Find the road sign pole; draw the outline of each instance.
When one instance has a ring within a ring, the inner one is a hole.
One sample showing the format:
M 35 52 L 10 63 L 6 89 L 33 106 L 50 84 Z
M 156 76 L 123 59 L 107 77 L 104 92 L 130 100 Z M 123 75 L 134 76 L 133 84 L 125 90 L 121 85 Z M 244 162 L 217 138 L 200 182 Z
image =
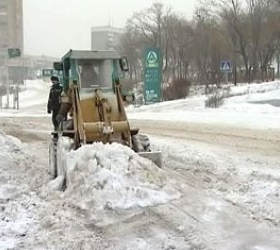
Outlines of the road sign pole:
M 16 88 L 16 100 L 17 102 L 16 103 L 16 107 L 18 111 L 19 109 L 19 85 L 17 85 Z
M 221 61 L 220 64 L 220 71 L 224 73 L 225 75 L 225 79 L 227 85 L 229 80 L 228 77 L 228 73 L 232 72 L 232 65 L 230 61 Z
M 228 84 L 228 72 L 225 72 L 226 84 Z
M 8 59 L 8 55 L 5 56 L 6 73 L 6 108 L 9 108 L 9 97 L 10 93 L 9 88 L 9 72 Z
M 12 89 L 13 97 L 13 109 L 17 108 L 16 107 L 16 99 L 14 85 Z

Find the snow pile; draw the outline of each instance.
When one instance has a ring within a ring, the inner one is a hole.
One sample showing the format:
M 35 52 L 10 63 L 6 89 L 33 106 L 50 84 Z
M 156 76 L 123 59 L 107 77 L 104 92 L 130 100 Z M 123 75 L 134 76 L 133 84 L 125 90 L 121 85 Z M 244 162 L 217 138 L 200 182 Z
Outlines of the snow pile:
M 252 94 L 263 93 L 272 92 L 280 89 L 280 81 L 275 81 L 271 82 L 267 82 L 259 84 L 255 83 L 242 85 L 238 86 L 231 87 L 231 91 L 232 95 L 236 96 L 241 95 Z
M 253 84 L 246 84 L 235 86 L 224 85 L 221 91 L 225 91 L 225 98 L 227 98 L 233 102 L 240 102 L 245 103 L 249 101 L 255 101 L 275 99 L 280 99 L 279 95 L 280 93 L 280 81 L 276 81 L 272 82 L 268 82 L 259 84 L 251 83 Z M 202 95 L 190 96 L 184 99 L 179 100 L 167 101 L 159 103 L 152 104 L 147 106 L 142 106 L 139 108 L 134 109 L 130 107 L 129 110 L 130 112 L 145 111 L 155 112 L 164 111 L 164 112 L 177 110 L 182 111 L 201 110 L 205 110 L 205 106 L 204 104 L 207 97 L 206 95 L 200 94 Z
M 271 105 L 274 101 L 275 104 L 278 99 L 278 106 L 280 105 L 280 82 L 271 82 L 267 83 L 257 84 L 253 84 L 242 86 L 232 87 L 230 91 L 231 98 L 227 98 L 224 105 L 220 109 L 226 110 L 230 110 L 243 113 L 246 112 L 262 114 L 279 114 L 279 107 L 278 107 Z
M 280 82 L 278 81 L 258 84 L 249 84 L 231 87 L 229 93 L 229 97 L 224 99 L 224 104 L 218 108 L 205 108 L 205 101 L 207 97 L 205 95 L 189 97 L 181 100 L 171 101 L 164 102 L 127 110 L 128 118 L 132 120 L 145 120 L 166 121 L 200 123 L 213 124 L 222 122 L 222 123 L 227 125 L 263 129 L 271 128 L 272 129 L 279 128 L 279 122 L 274 118 L 280 116 Z
M 5 134 L 0 131 L 0 143 L 1 147 L 0 154 L 0 162 L 1 169 L 13 168 L 13 167 L 17 166 L 17 155 L 22 153 L 23 146 L 21 142 L 17 138 L 10 136 L 5 135 Z
M 179 198 L 181 194 L 166 184 L 166 178 L 161 170 L 152 162 L 139 156 L 129 148 L 116 143 L 110 145 L 99 143 L 84 146 L 77 150 L 68 153 L 67 166 L 67 188 L 65 193 L 66 197 L 76 202 L 85 209 L 93 209 L 98 210 L 109 209 L 127 209 L 137 207 L 145 207 L 165 203 L 173 199 Z
M 28 157 L 24 151 L 25 147 L 19 140 L 13 137 L 5 135 L 4 133 L 0 132 L 0 143 L 1 147 L 0 156 L 0 239 L 1 237 L 0 245 L 0 249 L 15 249 L 15 247 L 26 234 L 33 222 L 32 213 L 33 206 L 28 202 L 30 201 L 29 186 L 25 182 L 21 183 L 17 180 L 18 176 L 24 177 L 20 170 L 21 164 L 27 164 L 26 160 Z

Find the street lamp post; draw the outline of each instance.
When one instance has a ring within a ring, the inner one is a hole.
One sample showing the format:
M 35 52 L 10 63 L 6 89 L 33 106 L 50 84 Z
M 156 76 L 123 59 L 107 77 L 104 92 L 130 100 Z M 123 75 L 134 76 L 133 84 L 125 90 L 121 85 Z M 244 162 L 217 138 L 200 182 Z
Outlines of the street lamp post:
M 237 75 L 236 60 L 236 52 L 235 50 L 234 57 L 234 84 L 236 87 L 237 83 Z
M 9 86 L 10 88 L 9 83 L 9 67 L 8 63 L 9 65 L 8 61 L 9 62 L 8 58 L 8 54 L 6 54 L 5 57 L 6 74 L 6 104 L 5 108 L 7 108 L 8 110 L 9 106 L 9 99 L 10 91 Z
M 237 58 L 236 57 L 238 56 L 236 55 L 240 53 L 240 50 L 236 50 L 235 48 L 234 53 L 234 84 L 236 87 L 237 83 Z

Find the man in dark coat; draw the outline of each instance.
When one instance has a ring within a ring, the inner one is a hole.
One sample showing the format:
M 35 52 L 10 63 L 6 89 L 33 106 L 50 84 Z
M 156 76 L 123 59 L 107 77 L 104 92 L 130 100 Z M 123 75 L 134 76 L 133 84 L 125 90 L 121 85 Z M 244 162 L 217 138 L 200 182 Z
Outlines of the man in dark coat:
M 56 115 L 57 116 L 60 109 L 61 103 L 61 94 L 63 90 L 63 87 L 60 85 L 58 77 L 54 76 L 51 77 L 52 85 L 49 93 L 49 97 L 47 107 L 47 111 L 49 114 L 52 113 L 52 122 L 55 130 L 57 130 L 59 125 L 59 124 L 56 119 Z

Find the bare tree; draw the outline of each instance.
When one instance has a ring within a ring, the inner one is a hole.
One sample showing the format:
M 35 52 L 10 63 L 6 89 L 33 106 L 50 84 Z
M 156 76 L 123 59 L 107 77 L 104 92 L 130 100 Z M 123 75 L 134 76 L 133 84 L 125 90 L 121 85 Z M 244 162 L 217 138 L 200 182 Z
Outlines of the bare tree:
M 131 68 L 130 79 L 140 79 L 143 75 L 143 64 L 142 59 L 145 47 L 160 47 L 163 54 L 163 78 L 166 83 L 179 87 L 174 93 L 179 93 L 182 85 L 192 82 L 208 85 L 214 84 L 218 85 L 222 76 L 219 69 L 219 62 L 226 59 L 234 61 L 234 77 L 237 71 L 245 80 L 250 82 L 255 77 L 260 77 L 260 68 L 262 73 L 261 77 L 265 80 L 267 71 L 275 55 L 280 69 L 280 0 L 200 0 L 201 5 L 197 10 L 196 15 L 193 20 L 189 21 L 182 16 L 177 14 L 160 3 L 155 3 L 149 8 L 134 14 L 127 22 L 126 31 L 122 40 L 122 50 L 128 57 Z
M 128 25 L 127 24 L 126 30 L 124 34 L 121 38 L 121 44 L 119 49 L 128 59 L 129 64 L 130 68 L 129 75 L 131 80 L 133 79 L 137 81 L 138 79 L 138 82 L 141 78 L 142 71 L 141 68 L 141 62 L 140 60 L 142 51 L 141 50 L 141 36 L 134 30 Z
M 166 80 L 175 79 L 188 79 L 188 70 L 191 59 L 190 55 L 191 47 L 194 37 L 193 35 L 194 33 L 193 29 L 190 24 L 185 20 L 175 15 L 166 16 L 164 24 L 164 41 L 163 45 L 165 52 L 165 67 L 164 72 L 166 76 Z
M 162 3 L 155 3 L 149 8 L 134 14 L 132 18 L 129 21 L 131 27 L 144 37 L 147 43 L 153 46 L 161 47 L 163 34 L 162 35 L 163 10 L 164 7 Z
M 247 1 L 233 0 L 229 1 L 225 0 L 218 0 L 212 7 L 213 12 L 218 13 L 221 19 L 221 24 L 223 25 L 225 33 L 231 40 L 231 45 L 234 51 L 234 56 L 237 52 L 242 57 L 245 70 L 246 81 L 251 81 L 252 76 L 251 74 L 253 69 L 257 68 L 266 69 L 273 56 L 275 53 L 277 46 L 275 46 L 278 36 L 276 31 L 271 24 L 272 20 L 271 17 L 276 18 L 272 13 L 275 12 L 272 6 L 273 2 L 278 0 L 245 0 Z M 279 11 L 277 15 L 279 17 Z

